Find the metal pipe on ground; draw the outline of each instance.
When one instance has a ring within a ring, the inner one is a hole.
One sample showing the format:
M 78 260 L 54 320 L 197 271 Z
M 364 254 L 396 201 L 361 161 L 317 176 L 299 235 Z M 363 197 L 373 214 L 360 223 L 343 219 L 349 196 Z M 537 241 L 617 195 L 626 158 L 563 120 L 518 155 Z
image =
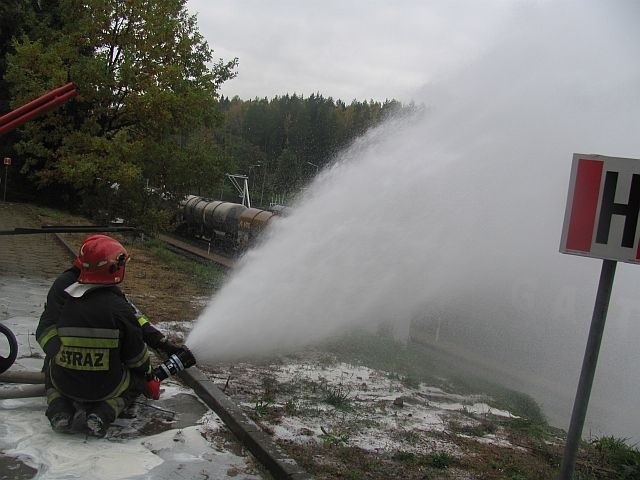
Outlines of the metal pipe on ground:
M 29 398 L 36 397 L 41 397 L 45 395 L 45 389 L 44 384 L 34 384 L 30 385 L 17 385 L 7 388 L 0 388 L 0 400 L 11 399 Z
M 10 370 L 1 374 L 0 375 L 0 383 L 25 384 L 44 384 L 44 373 L 40 371 L 26 370 Z

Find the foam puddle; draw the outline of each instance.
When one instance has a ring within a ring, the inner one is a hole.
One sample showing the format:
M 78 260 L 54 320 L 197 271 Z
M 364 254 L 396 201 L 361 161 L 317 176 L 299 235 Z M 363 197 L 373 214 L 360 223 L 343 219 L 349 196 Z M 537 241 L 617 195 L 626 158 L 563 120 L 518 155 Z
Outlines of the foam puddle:
M 117 420 L 105 439 L 95 439 L 79 433 L 61 434 L 53 432 L 44 414 L 46 404 L 44 398 L 0 400 L 0 451 L 37 471 L 36 479 L 43 480 L 53 480 L 73 478 L 93 478 L 97 480 L 108 480 L 116 478 L 139 479 L 145 478 L 162 479 L 174 479 L 177 471 L 189 478 L 199 476 L 204 470 L 217 478 L 232 478 L 235 472 L 247 472 L 246 459 L 210 442 L 207 438 L 223 429 L 221 420 L 212 413 L 205 414 L 197 423 L 179 429 L 171 428 L 155 435 L 119 437 L 113 433 L 113 428 L 128 432 L 126 421 Z M 187 392 L 184 388 L 166 383 L 162 399 L 169 400 Z M 255 479 L 262 477 L 246 474 L 244 478 Z

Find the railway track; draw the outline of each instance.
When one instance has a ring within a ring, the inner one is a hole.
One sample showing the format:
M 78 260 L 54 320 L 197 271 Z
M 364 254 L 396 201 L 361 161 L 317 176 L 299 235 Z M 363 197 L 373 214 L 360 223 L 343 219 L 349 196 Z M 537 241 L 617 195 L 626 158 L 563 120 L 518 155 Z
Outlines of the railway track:
M 216 252 L 211 252 L 209 245 L 204 242 L 198 242 L 192 241 L 172 235 L 165 234 L 161 234 L 157 237 L 162 241 L 169 245 L 172 250 L 195 259 L 197 261 L 208 261 L 216 263 L 228 269 L 233 269 L 235 265 L 235 259 L 222 255 Z

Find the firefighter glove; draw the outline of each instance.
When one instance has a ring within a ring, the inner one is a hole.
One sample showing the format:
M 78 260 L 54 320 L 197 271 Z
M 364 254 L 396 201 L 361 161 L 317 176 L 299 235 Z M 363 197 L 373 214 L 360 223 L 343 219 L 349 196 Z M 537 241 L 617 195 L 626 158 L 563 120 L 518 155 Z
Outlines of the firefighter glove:
M 160 399 L 160 381 L 155 378 L 152 378 L 145 381 L 144 392 L 145 397 L 156 400 Z

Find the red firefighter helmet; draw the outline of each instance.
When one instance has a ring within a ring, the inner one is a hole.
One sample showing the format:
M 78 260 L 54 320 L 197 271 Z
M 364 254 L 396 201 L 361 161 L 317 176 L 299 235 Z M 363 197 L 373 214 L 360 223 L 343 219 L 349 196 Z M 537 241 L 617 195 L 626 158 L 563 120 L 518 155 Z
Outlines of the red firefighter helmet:
M 80 248 L 80 252 L 81 252 L 86 244 L 100 238 L 108 239 L 112 238 L 108 236 L 103 234 L 93 234 L 88 236 L 87 236 L 84 240 Z M 82 265 L 82 261 L 78 255 L 74 260 L 74 266 L 78 268 L 79 269 L 81 269 Z
M 80 264 L 80 274 L 77 281 L 81 283 L 104 284 L 116 284 L 121 282 L 124 278 L 125 268 L 129 256 L 125 248 L 117 241 L 110 237 L 102 235 L 96 235 L 93 239 L 85 241 L 82 246 L 78 257 Z

